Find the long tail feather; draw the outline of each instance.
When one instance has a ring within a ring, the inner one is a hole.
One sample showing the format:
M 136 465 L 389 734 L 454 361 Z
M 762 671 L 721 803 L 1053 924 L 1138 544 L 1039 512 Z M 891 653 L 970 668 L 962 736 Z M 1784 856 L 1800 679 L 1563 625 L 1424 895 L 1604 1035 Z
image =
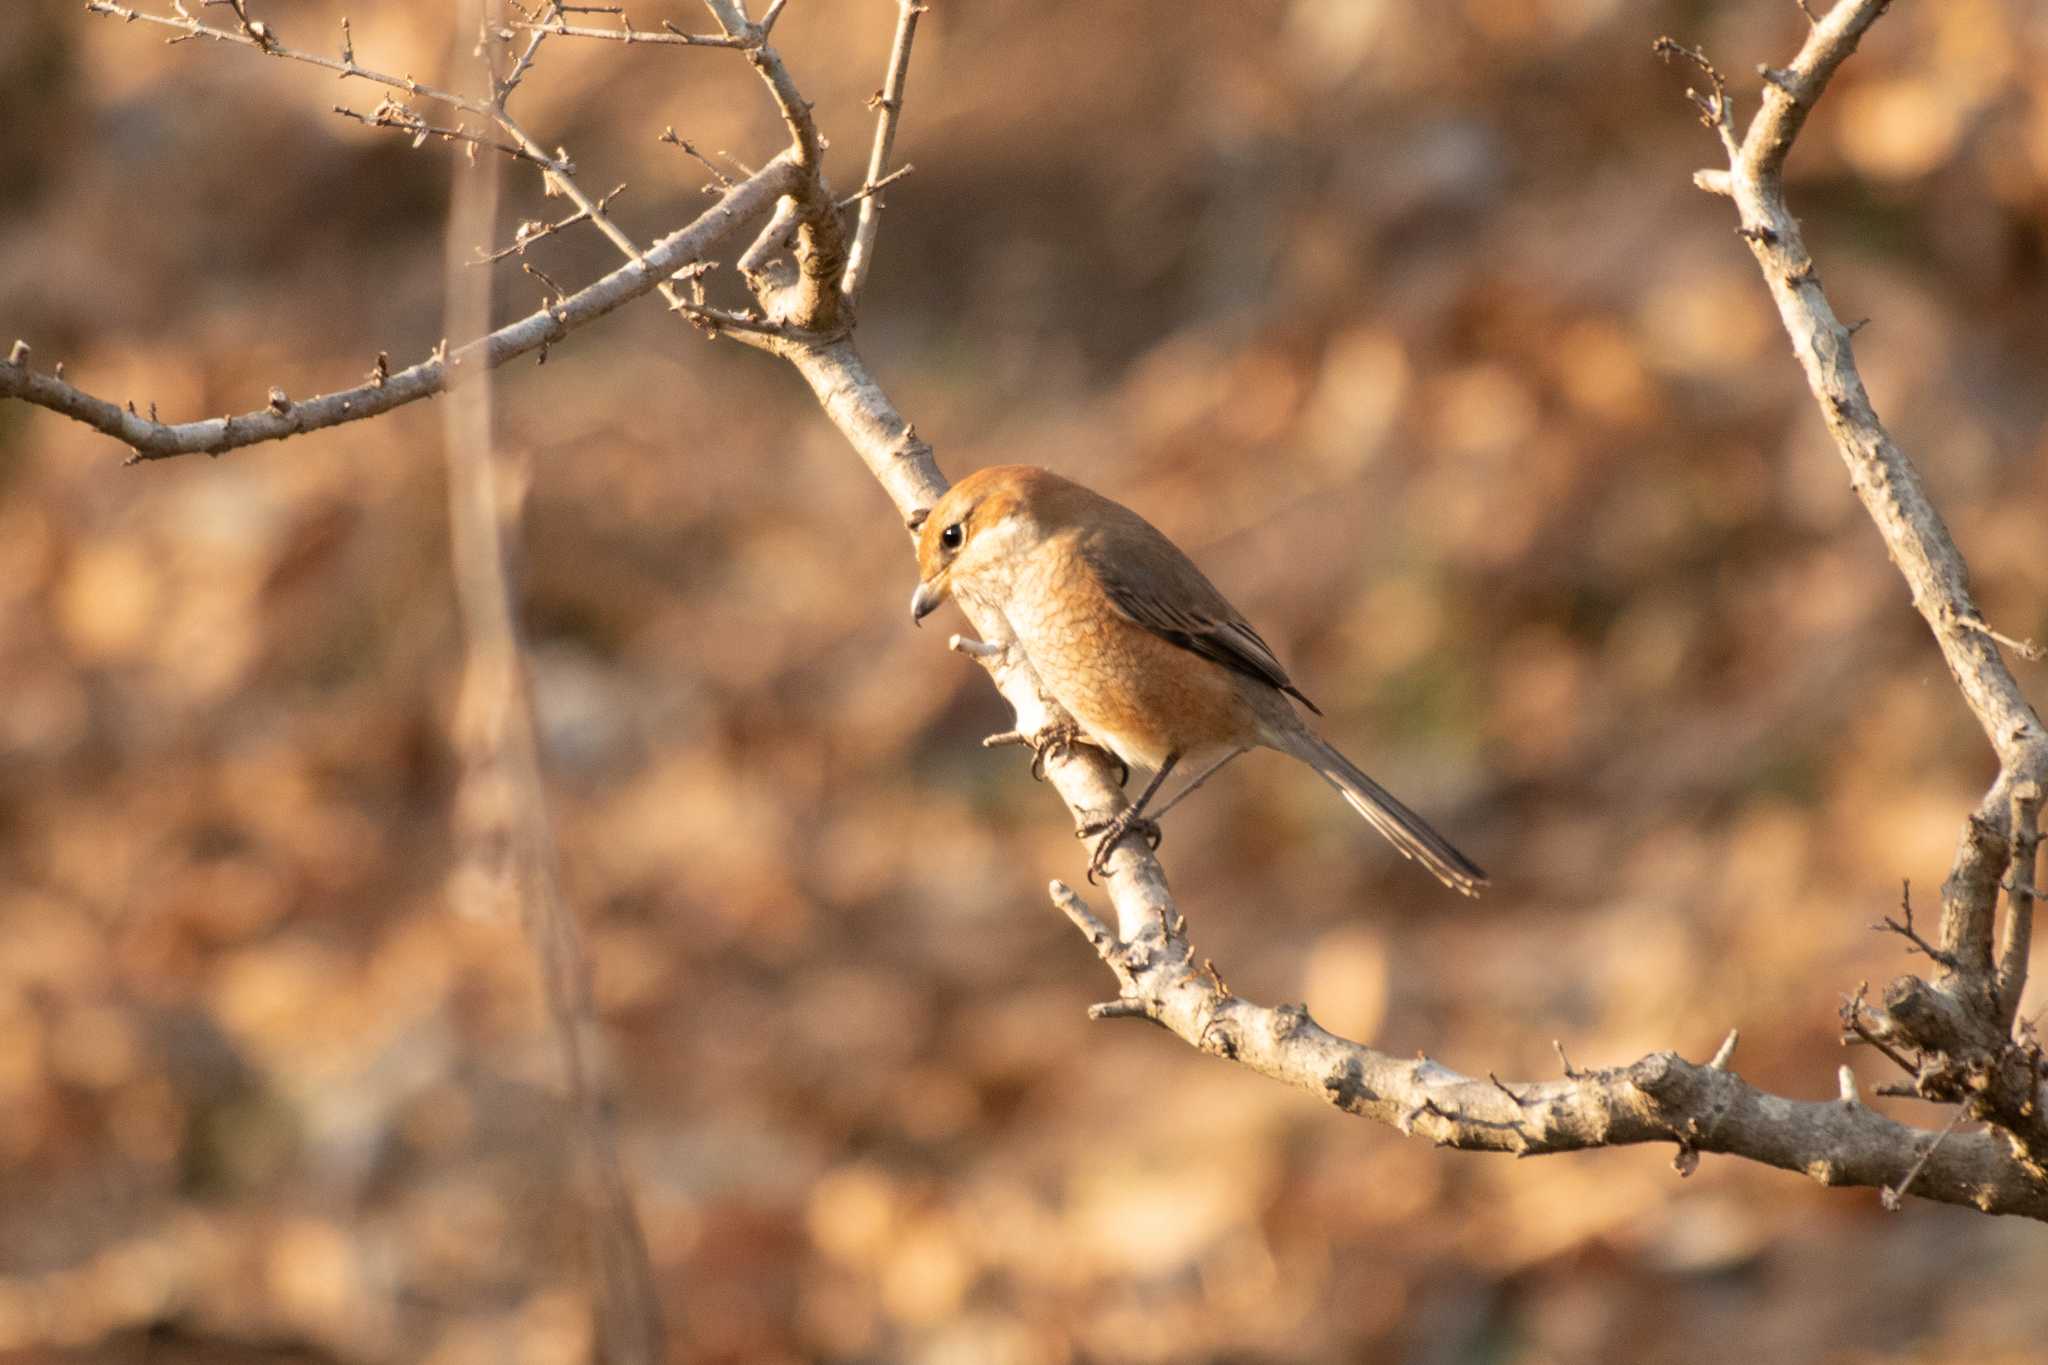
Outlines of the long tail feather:
M 1354 809 L 1405 856 L 1420 862 L 1447 886 L 1473 897 L 1488 884 L 1487 874 L 1418 815 L 1403 804 L 1327 742 L 1304 729 L 1288 737 L 1289 751 L 1309 764 L 1340 793 Z

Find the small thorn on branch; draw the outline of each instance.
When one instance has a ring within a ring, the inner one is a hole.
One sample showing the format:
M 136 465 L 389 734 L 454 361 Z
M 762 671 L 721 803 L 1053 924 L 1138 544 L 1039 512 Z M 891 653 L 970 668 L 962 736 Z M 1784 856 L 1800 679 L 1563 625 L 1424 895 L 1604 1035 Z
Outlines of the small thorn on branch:
M 1486 1074 L 1492 1086 L 1513 1101 L 1520 1108 L 1527 1108 L 1532 1102 L 1519 1094 L 1506 1084 L 1500 1080 L 1496 1073 L 1490 1071 Z
M 1570 1060 L 1560 1040 L 1554 1039 L 1553 1046 L 1562 1066 L 1564 1076 L 1569 1080 L 1578 1080 L 1588 1073 L 1576 1069 Z
M 7 360 L 8 364 L 17 368 L 25 365 L 32 348 L 25 340 L 17 339 L 13 343 L 8 353 Z
M 1739 1028 L 1731 1028 L 1713 1056 L 1708 1063 L 1710 1069 L 1721 1071 L 1728 1070 L 1739 1041 Z
M 1837 1078 L 1839 1099 L 1844 1105 L 1853 1106 L 1860 1103 L 1860 1095 L 1856 1079 L 1850 1066 L 1845 1063 L 1839 1066 Z

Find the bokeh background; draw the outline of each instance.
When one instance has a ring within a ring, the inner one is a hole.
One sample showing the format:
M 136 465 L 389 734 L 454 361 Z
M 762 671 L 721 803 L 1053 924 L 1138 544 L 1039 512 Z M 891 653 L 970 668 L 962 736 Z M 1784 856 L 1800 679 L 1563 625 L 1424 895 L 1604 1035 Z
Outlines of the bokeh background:
M 1199 946 L 1253 999 L 1303 1000 L 1333 1028 L 1474 1072 L 1537 1077 L 1673 1046 L 1697 1058 L 1739 1024 L 1738 1070 L 1775 1092 L 1833 1094 L 1839 997 L 1912 966 L 1871 921 L 1935 887 L 1992 763 L 1828 445 L 1727 206 L 1689 185 L 1716 152 L 1649 43 L 1668 30 L 1740 74 L 1793 52 L 1806 26 L 1794 3 L 937 0 L 927 20 L 861 343 L 947 469 L 1040 461 L 1134 504 L 1188 546 L 1280 649 L 1344 746 L 1496 873 L 1491 895 L 1465 904 L 1390 854 L 1319 784 L 1274 756 L 1246 760 L 1173 816 L 1163 854 Z M 1006 716 L 980 673 L 905 620 L 911 560 L 885 500 L 785 367 L 690 331 L 647 301 L 500 375 L 501 439 L 532 468 L 523 592 L 567 890 L 588 934 L 637 1200 L 691 1358 L 738 1363 L 2036 1361 L 2048 1336 L 2048 1237 L 2039 1226 L 1843 1191 L 1716 1157 L 1682 1180 L 1661 1148 L 1517 1162 L 1434 1151 L 1131 1025 L 1084 1021 L 1112 982 L 1044 896 L 1084 855 L 1020 754 L 976 747 Z M 290 443 L 124 471 L 118 447 L 48 413 L 0 405 L 0 1355 L 16 1361 L 579 1361 L 590 1351 L 589 1296 L 559 1066 L 517 924 L 451 909 L 451 719 L 462 649 L 448 581 L 439 415 L 430 405 Z M 437 340 L 448 155 L 334 117 L 381 94 L 307 69 L 86 17 L 68 0 L 0 9 L 0 330 L 90 389 L 186 419 L 353 384 L 381 349 L 408 364 Z M 1793 158 L 1793 196 L 1884 417 L 1922 465 L 2001 629 L 2048 637 L 2048 10 L 2025 0 L 1900 5 L 1843 73 Z M 754 163 L 777 146 L 772 110 L 734 56 L 554 41 L 517 104 L 643 240 L 695 214 L 705 173 L 655 137 L 663 126 Z M 895 6 L 884 0 L 793 0 L 776 35 L 856 183 Z M 363 61 L 424 76 L 446 69 L 443 7 L 353 0 Z M 288 42 L 338 48 L 335 4 L 253 0 Z M 613 265 L 595 234 L 544 242 L 529 259 L 571 288 Z M 515 167 L 506 221 L 561 212 Z M 501 312 L 530 311 L 539 285 L 503 266 Z M 633 20 L 702 23 L 695 6 L 644 0 Z

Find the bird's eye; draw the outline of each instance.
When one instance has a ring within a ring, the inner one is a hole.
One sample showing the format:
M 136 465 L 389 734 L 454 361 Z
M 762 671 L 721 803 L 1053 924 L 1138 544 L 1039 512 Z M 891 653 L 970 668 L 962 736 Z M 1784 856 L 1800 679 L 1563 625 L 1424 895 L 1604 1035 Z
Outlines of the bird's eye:
M 949 550 L 957 550 L 962 544 L 964 537 L 963 525 L 956 522 L 945 527 L 941 533 L 940 540 L 942 545 Z

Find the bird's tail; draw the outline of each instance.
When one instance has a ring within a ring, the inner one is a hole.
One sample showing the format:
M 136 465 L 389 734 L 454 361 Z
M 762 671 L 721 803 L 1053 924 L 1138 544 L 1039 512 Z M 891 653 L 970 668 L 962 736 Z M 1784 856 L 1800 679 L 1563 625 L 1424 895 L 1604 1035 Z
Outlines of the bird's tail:
M 1283 737 L 1287 750 L 1314 768 L 1357 812 L 1405 856 L 1419 861 L 1447 886 L 1473 897 L 1489 882 L 1486 874 L 1479 866 L 1327 742 L 1302 727 Z

